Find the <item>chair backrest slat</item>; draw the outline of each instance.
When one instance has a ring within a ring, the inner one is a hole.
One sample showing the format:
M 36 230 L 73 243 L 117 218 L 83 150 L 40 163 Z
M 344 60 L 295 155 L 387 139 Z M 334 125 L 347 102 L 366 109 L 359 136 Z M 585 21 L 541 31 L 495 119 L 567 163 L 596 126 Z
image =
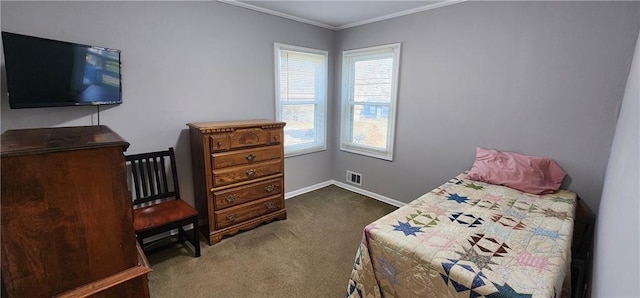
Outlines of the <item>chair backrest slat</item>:
M 161 179 L 161 172 L 163 176 L 164 174 L 164 169 L 159 169 L 159 161 L 164 160 L 161 158 L 153 158 L 153 170 L 155 181 L 155 185 L 157 189 L 157 193 L 161 193 L 167 190 L 165 189 L 167 188 L 162 188 Z
M 132 185 L 131 184 L 134 207 L 143 204 L 152 204 L 157 200 L 165 201 L 171 199 L 179 199 L 179 193 L 175 157 L 173 147 L 168 150 L 141 154 L 130 155 L 124 156 L 130 169 Z M 171 172 L 172 177 L 168 177 L 168 171 Z M 169 164 L 170 169 L 166 168 Z M 169 159 L 169 162 L 164 160 Z
M 132 160 L 130 164 L 131 165 L 132 179 L 134 186 L 133 184 L 133 189 L 136 197 L 139 197 L 140 192 L 141 188 L 140 183 L 138 177 L 139 177 L 138 172 L 139 172 L 136 160 Z
M 180 199 L 179 194 L 179 187 L 177 182 L 178 180 L 177 172 L 177 168 L 175 160 L 175 155 L 174 150 L 173 148 L 169 148 L 170 161 L 172 170 L 172 176 L 174 183 L 174 188 L 175 194 L 177 199 Z
M 145 163 L 146 163 L 147 176 L 147 180 L 148 184 L 149 195 L 153 195 L 156 194 L 154 190 L 153 183 L 152 164 L 152 158 L 147 158 Z
M 160 169 L 161 175 L 163 178 L 163 184 L 165 191 L 168 191 L 168 186 L 166 170 L 165 159 L 163 158 L 161 159 L 160 160 Z M 173 183 L 176 185 L 177 185 L 177 183 Z M 175 169 L 174 167 L 173 169 Z
M 137 160 L 137 162 L 139 169 L 139 177 L 141 185 L 141 191 L 142 192 L 137 195 L 144 197 L 148 196 L 146 175 L 144 159 L 140 159 L 142 160 Z

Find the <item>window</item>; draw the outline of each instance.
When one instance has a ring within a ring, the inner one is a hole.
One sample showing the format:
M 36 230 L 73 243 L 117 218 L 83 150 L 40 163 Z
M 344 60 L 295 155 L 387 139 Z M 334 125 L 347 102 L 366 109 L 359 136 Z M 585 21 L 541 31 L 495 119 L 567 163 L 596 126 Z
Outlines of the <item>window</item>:
M 341 150 L 388 160 L 392 160 L 393 156 L 394 133 L 400 48 L 400 44 L 388 45 L 347 51 L 343 51 L 342 90 Z
M 326 112 L 328 55 L 327 51 L 318 50 L 275 43 L 276 119 L 287 123 L 284 129 L 285 138 L 284 143 L 286 156 L 291 156 L 324 150 L 326 149 Z

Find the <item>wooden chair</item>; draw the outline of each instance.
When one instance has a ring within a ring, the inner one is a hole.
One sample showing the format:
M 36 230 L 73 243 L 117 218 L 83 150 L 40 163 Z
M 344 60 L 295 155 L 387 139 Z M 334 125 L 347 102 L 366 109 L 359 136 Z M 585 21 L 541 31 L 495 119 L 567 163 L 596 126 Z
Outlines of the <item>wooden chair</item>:
M 164 245 L 149 250 L 148 248 L 157 241 L 163 240 L 164 238 L 158 239 L 143 246 L 143 240 L 148 237 L 178 229 L 178 239 L 167 244 L 169 245 L 187 240 L 194 246 L 196 258 L 200 256 L 198 213 L 192 206 L 180 199 L 180 195 L 176 168 L 175 157 L 173 147 L 165 151 L 138 154 L 125 156 L 125 160 L 130 168 L 134 198 L 133 203 L 134 208 L 133 213 L 134 227 L 139 243 L 149 253 L 166 246 Z M 184 226 L 193 224 L 192 233 L 188 233 L 184 230 Z

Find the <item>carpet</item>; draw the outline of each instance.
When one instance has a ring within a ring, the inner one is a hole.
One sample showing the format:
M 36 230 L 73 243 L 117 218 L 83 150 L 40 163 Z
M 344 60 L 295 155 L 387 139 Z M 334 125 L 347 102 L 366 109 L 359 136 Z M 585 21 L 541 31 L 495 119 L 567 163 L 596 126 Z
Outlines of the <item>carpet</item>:
M 333 186 L 327 187 L 291 198 L 285 201 L 288 219 L 277 221 L 237 234 L 210 247 L 201 235 L 202 256 L 194 259 L 192 249 L 186 244 L 168 248 L 147 256 L 154 271 L 149 274 L 150 297 L 344 297 L 356 253 L 365 225 L 395 210 L 394 206 Z

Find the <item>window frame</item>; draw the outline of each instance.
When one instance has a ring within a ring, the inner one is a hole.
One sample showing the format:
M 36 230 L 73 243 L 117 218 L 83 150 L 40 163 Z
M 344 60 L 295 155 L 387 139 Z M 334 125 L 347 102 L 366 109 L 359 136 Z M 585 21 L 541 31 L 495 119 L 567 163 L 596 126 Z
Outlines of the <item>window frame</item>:
M 341 108 L 340 150 L 343 151 L 367 156 L 381 159 L 389 161 L 393 161 L 393 155 L 395 139 L 395 128 L 397 115 L 397 101 L 400 61 L 401 43 L 390 44 L 344 51 L 342 57 Z M 376 56 L 381 57 L 388 57 L 390 53 L 393 59 L 391 85 L 391 93 L 389 103 L 365 102 L 357 102 L 353 101 L 354 89 L 355 62 L 360 61 L 374 60 Z M 375 147 L 359 144 L 351 141 L 352 137 L 353 127 L 352 123 L 354 107 L 357 103 L 378 106 L 388 106 L 387 143 L 386 149 L 382 150 Z
M 289 157 L 318 152 L 327 150 L 327 105 L 329 76 L 328 72 L 329 58 L 329 51 L 323 50 L 280 43 L 274 43 L 274 58 L 275 65 L 274 69 L 275 73 L 274 79 L 275 83 L 275 89 L 276 121 L 286 121 L 282 119 L 282 107 L 287 105 L 291 106 L 295 105 L 314 104 L 314 127 L 316 134 L 316 140 L 312 145 L 302 144 L 287 146 L 286 141 L 284 145 L 285 157 Z M 315 101 L 280 101 L 280 77 L 281 51 L 287 51 L 324 56 L 324 74 L 322 78 L 324 86 L 316 87 L 314 95 Z

